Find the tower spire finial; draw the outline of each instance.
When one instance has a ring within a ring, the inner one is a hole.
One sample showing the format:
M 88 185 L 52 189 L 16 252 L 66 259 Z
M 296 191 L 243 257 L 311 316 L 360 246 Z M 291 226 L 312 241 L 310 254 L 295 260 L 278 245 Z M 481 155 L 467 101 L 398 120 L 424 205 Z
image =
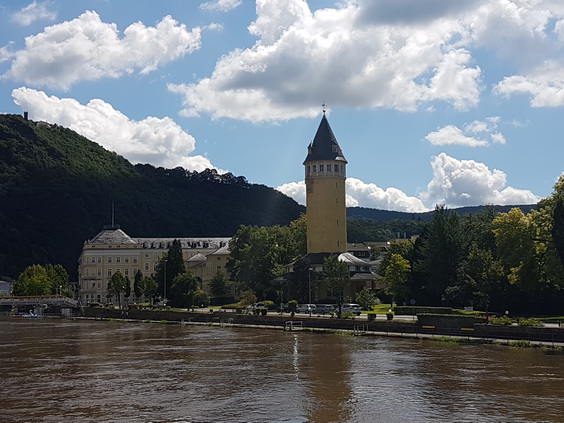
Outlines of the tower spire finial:
M 326 110 L 326 104 L 324 101 L 322 104 L 322 111 L 325 116 Z

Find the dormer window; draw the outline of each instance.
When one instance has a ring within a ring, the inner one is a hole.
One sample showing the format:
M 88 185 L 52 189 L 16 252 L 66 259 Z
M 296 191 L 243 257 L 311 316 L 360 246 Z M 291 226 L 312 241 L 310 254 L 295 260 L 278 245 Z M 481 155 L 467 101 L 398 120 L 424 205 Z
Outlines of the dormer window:
M 334 153 L 338 153 L 338 149 L 337 145 L 332 145 L 332 152 Z
M 324 172 L 324 164 L 320 164 L 319 166 L 319 170 L 320 172 Z

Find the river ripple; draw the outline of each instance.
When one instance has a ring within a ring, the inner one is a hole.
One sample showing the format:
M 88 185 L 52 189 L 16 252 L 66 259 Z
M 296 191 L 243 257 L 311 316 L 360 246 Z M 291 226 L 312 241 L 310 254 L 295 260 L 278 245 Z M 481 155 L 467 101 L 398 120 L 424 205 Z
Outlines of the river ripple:
M 423 340 L 295 332 L 261 329 L 224 328 L 204 326 L 111 322 L 13 319 L 0 321 L 0 422 L 153 422 L 281 422 L 296 423 L 355 422 L 564 422 L 564 355 L 547 354 L 545 350 L 511 348 L 502 346 L 462 345 Z

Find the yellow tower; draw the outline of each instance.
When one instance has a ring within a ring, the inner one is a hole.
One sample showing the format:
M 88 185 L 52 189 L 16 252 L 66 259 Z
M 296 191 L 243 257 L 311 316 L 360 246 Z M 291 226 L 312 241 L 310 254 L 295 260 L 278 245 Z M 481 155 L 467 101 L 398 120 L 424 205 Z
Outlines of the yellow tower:
M 307 239 L 307 254 L 322 253 L 343 253 L 347 251 L 346 209 L 345 199 L 346 161 L 328 122 L 324 112 L 323 117 L 313 141 L 308 145 L 308 154 L 304 162 L 305 170 L 306 199 Z

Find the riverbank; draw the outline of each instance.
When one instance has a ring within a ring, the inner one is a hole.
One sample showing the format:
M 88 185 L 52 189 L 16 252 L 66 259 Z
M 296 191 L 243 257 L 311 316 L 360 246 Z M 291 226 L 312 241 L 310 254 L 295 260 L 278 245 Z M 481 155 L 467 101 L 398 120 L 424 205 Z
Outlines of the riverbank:
M 84 317 L 102 320 L 109 319 L 185 324 L 197 324 L 285 330 L 295 330 L 315 332 L 345 332 L 357 335 L 423 338 L 441 338 L 486 343 L 492 343 L 508 345 L 520 343 L 528 343 L 532 346 L 539 345 L 558 347 L 564 347 L 564 328 L 554 327 L 531 327 L 476 324 L 461 326 L 422 325 L 416 320 L 385 320 L 343 319 L 303 315 L 295 316 L 275 314 L 260 316 L 223 311 L 204 312 L 161 310 L 125 310 L 89 307 L 84 309 Z

